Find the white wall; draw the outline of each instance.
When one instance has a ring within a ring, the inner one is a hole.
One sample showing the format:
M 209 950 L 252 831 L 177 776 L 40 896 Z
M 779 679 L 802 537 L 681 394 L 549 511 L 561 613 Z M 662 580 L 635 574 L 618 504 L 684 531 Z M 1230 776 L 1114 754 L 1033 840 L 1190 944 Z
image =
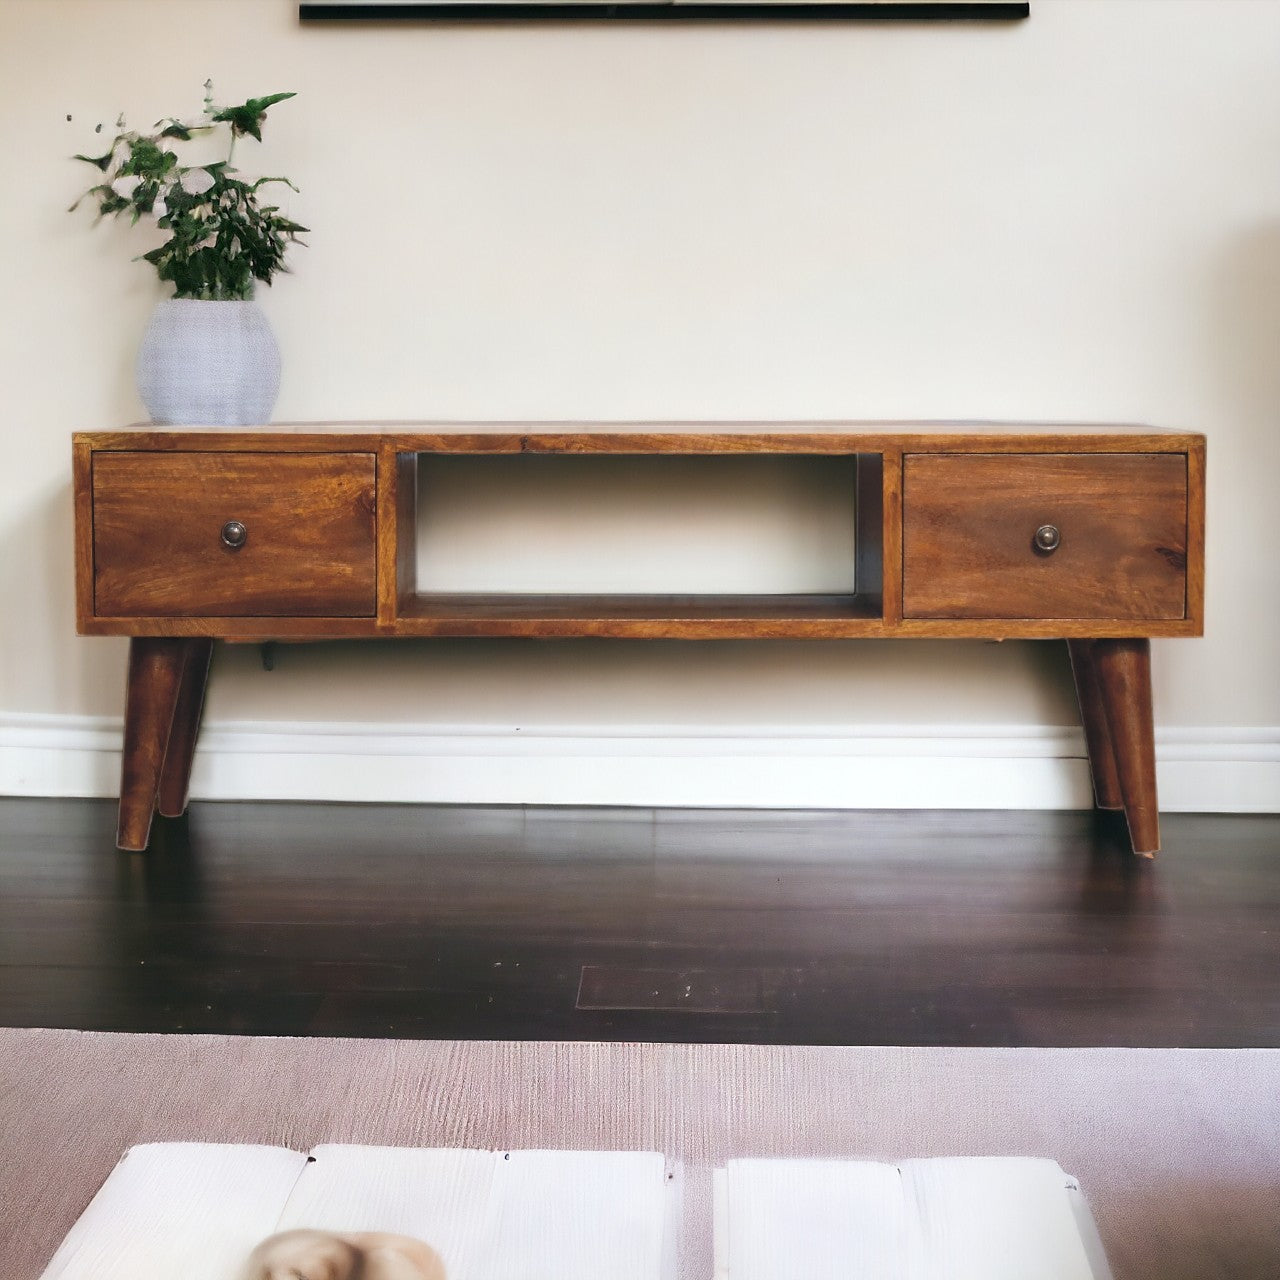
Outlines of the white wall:
M 239 149 L 243 168 L 292 176 L 291 214 L 314 229 L 288 276 L 261 294 L 285 354 L 278 418 L 981 418 L 1150 422 L 1209 434 L 1207 636 L 1155 643 L 1156 693 L 1167 807 L 1280 807 L 1280 615 L 1273 517 L 1280 466 L 1280 2 L 1250 0 L 1036 0 L 1026 23 L 683 28 L 300 26 L 292 0 L 0 0 L 0 93 L 9 159 L 0 216 L 0 374 L 6 466 L 0 469 L 0 788 L 110 791 L 111 723 L 120 715 L 124 641 L 73 637 L 68 434 L 141 419 L 130 365 L 158 285 L 132 256 L 151 244 L 141 232 L 63 212 L 92 174 L 66 157 L 93 145 L 93 123 L 195 113 L 210 74 L 223 100 L 291 88 L 299 97 L 272 110 L 264 145 Z M 543 739 L 543 781 L 492 781 L 496 799 L 667 799 L 660 748 L 619 792 L 579 787 L 601 742 L 657 725 L 709 741 L 742 726 L 757 757 L 776 741 L 912 742 L 912 725 L 998 759 L 962 797 L 974 803 L 1083 803 L 1070 680 L 1060 645 L 434 642 L 289 648 L 269 675 L 250 648 L 221 653 L 209 701 L 210 745 L 233 757 L 249 729 L 295 759 L 306 722 L 360 726 L 327 794 L 370 795 L 380 724 L 412 725 L 416 744 L 447 728 L 503 752 L 513 726 L 533 735 L 567 727 L 594 745 L 576 763 Z M 762 587 L 799 572 L 820 528 L 845 538 L 823 474 L 698 474 L 691 463 L 671 484 L 680 501 L 669 516 L 662 475 L 597 477 L 609 523 L 554 569 L 558 583 L 661 578 L 673 563 L 736 586 L 753 570 L 731 550 L 733 530 L 812 523 L 779 564 L 760 564 Z M 463 468 L 468 487 L 438 516 L 434 545 L 466 547 L 476 579 L 513 573 L 482 512 L 520 489 L 518 477 Z M 196 785 L 216 794 L 305 791 L 267 752 L 245 779 L 206 753 Z M 524 498 L 534 532 L 562 502 L 553 477 L 530 477 Z M 906 762 L 918 803 L 957 802 L 943 773 Z M 769 765 L 779 802 L 840 802 L 840 790 L 796 793 L 785 760 Z M 707 482 L 719 523 L 696 529 L 686 498 Z M 641 556 L 654 527 L 702 538 L 690 559 L 671 541 Z M 442 799 L 423 760 L 396 794 Z

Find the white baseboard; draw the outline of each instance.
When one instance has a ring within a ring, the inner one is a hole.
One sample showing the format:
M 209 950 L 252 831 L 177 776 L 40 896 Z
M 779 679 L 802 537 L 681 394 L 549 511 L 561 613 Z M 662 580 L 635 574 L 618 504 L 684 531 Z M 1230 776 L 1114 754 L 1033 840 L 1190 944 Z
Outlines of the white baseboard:
M 1071 809 L 1091 804 L 1082 735 L 1078 729 L 1030 726 L 860 726 L 844 731 L 823 727 L 699 727 L 647 726 L 538 728 L 296 723 L 211 723 L 202 732 L 192 783 L 192 798 L 491 804 L 598 805 L 658 807 Z M 1280 812 L 1280 728 L 1170 728 L 1157 733 L 1158 779 L 1163 810 L 1198 812 Z M 0 714 L 0 794 L 113 797 L 118 790 L 121 722 L 110 717 Z
M 192 780 L 192 797 L 209 800 L 332 800 L 454 804 L 626 805 L 788 809 L 1074 809 L 1091 804 L 1083 738 L 1075 728 L 902 724 L 833 728 L 623 726 L 550 728 L 395 726 L 386 724 L 224 723 L 204 727 Z M 1156 733 L 1161 806 L 1171 812 L 1280 813 L 1280 728 L 1176 728 Z M 0 715 L 0 791 L 7 795 L 112 796 L 119 786 L 120 722 L 109 717 Z

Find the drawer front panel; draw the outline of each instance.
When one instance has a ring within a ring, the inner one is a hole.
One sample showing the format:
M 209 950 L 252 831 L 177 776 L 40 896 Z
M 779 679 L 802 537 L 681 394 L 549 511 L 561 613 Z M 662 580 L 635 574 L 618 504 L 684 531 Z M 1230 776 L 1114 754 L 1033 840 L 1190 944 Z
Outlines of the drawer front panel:
M 903 611 L 906 618 L 961 619 L 1174 620 L 1186 613 L 1187 471 L 1185 454 L 920 455 L 904 458 L 903 531 Z M 1057 547 L 1048 551 L 1036 546 L 1036 531 L 1046 525 L 1057 531 Z
M 93 458 L 94 608 L 98 617 L 267 616 L 364 617 L 376 612 L 375 500 L 376 460 L 375 454 L 98 453 Z M 224 527 L 233 521 L 244 527 L 243 544 L 232 549 L 223 540 Z

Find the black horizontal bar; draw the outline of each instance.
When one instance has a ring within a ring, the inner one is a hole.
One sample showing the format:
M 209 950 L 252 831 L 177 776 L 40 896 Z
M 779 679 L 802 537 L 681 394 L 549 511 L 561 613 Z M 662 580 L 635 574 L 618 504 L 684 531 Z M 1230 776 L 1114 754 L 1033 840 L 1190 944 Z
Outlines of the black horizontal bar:
M 645 0 L 623 3 L 514 3 L 504 0 L 491 3 L 310 3 L 303 0 L 298 9 L 302 21 L 406 21 L 482 23 L 536 21 L 675 21 L 698 22 L 730 21 L 795 22 L 867 20 L 876 21 L 1008 21 L 1029 17 L 1029 0 L 984 3 L 979 0 L 939 0 L 905 3 L 805 3 L 769 2 L 716 4 L 679 0 Z

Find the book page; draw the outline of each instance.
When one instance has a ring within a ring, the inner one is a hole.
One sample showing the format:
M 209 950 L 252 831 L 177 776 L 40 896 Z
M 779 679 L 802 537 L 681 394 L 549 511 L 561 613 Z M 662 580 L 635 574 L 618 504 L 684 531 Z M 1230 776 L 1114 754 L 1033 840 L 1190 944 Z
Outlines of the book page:
M 919 1227 L 925 1280 L 1095 1280 L 1067 1190 L 1070 1180 L 1054 1160 L 994 1157 L 915 1160 L 901 1164 L 904 1181 Z
M 312 1160 L 299 1178 L 274 1230 L 310 1228 L 335 1232 L 380 1231 L 410 1236 L 429 1243 L 441 1256 L 450 1280 L 473 1273 L 496 1169 L 494 1152 L 480 1150 L 422 1149 L 351 1145 L 321 1145 L 311 1151 Z
M 715 1280 L 991 1280 L 1111 1280 L 1100 1242 L 1078 1186 L 1052 1159 L 981 1157 L 916 1160 L 894 1165 L 873 1162 L 771 1159 L 732 1161 L 715 1175 Z
M 436 1150 L 327 1145 L 313 1149 L 313 1160 L 299 1178 L 276 1230 L 306 1227 L 337 1232 L 384 1231 L 413 1236 L 430 1244 L 442 1257 L 450 1280 L 615 1280 L 662 1280 L 675 1246 L 665 1162 L 661 1154 L 622 1152 Z
M 730 1280 L 916 1280 L 914 1225 L 897 1165 L 858 1161 L 767 1159 L 729 1161 L 726 1172 L 727 1229 L 723 1233 L 722 1259 Z
M 221 1144 L 169 1143 L 134 1146 L 125 1154 L 66 1237 L 43 1274 L 42 1280 L 228 1280 L 238 1276 L 252 1249 L 272 1232 L 293 1188 L 306 1165 L 307 1156 L 283 1148 Z
M 666 1165 L 662 1154 L 643 1152 L 514 1151 L 501 1153 L 484 1227 L 478 1269 L 458 1276 L 457 1280 L 658 1280 L 662 1280 L 666 1235 Z

